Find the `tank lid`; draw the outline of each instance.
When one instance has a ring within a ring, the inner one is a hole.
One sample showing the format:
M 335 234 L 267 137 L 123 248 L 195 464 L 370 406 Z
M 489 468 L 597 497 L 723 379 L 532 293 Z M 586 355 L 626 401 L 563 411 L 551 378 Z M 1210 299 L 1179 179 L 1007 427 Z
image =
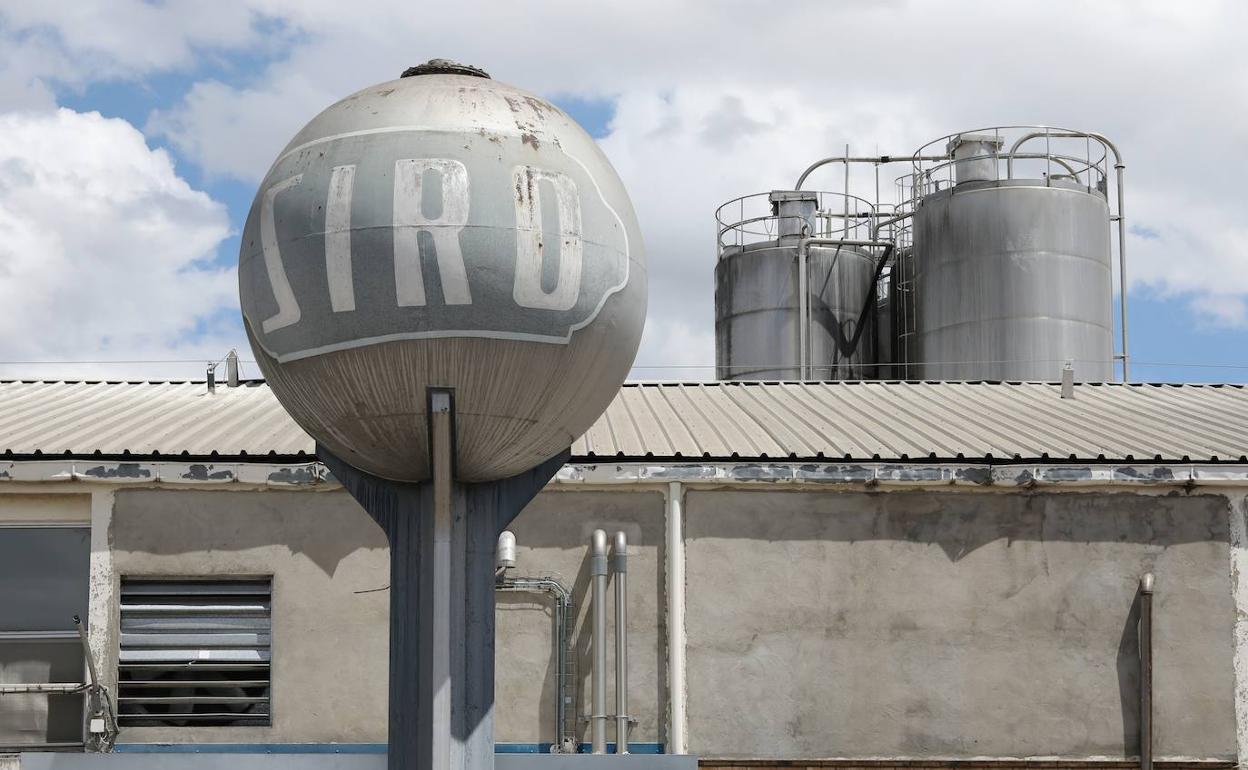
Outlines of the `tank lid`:
M 798 191 L 774 190 L 769 194 L 769 200 L 772 204 L 790 201 L 817 201 L 817 193 L 813 191 L 802 190 Z
M 994 134 L 976 134 L 968 133 L 954 136 L 947 142 L 946 151 L 951 155 L 962 146 L 969 145 L 976 145 L 975 149 L 979 149 L 981 145 L 987 152 L 998 151 L 1004 146 L 1004 139 Z
M 490 75 L 481 68 L 456 62 L 448 59 L 434 58 L 424 63 L 408 68 L 402 73 L 401 78 L 424 75 L 445 74 L 460 75 L 490 79 Z

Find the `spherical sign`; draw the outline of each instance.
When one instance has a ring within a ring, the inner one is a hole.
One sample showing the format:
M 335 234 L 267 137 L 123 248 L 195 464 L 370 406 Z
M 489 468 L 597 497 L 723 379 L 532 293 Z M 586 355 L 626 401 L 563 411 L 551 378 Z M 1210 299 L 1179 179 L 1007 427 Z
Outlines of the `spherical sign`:
M 343 99 L 314 118 L 280 154 L 260 186 L 243 234 L 238 275 L 244 321 L 256 358 L 275 395 L 300 425 L 344 461 L 375 475 L 399 481 L 428 478 L 427 388 L 453 388 L 456 425 L 456 475 L 464 481 L 504 478 L 534 467 L 570 445 L 606 409 L 632 364 L 642 331 L 646 302 L 646 272 L 639 228 L 624 186 L 596 144 L 575 122 L 549 102 L 465 67 L 432 63 Z

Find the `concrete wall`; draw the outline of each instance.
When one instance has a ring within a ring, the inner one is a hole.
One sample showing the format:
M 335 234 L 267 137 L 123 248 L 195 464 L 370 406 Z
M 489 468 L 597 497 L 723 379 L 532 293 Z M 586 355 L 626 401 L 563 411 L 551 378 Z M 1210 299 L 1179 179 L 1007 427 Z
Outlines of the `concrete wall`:
M 1156 754 L 1160 757 L 1235 758 L 1236 750 L 1227 502 L 1223 497 L 1080 494 L 732 492 L 690 492 L 686 507 L 690 751 L 713 756 L 827 757 L 1124 756 L 1134 754 L 1138 735 L 1136 630 L 1133 606 L 1138 577 L 1149 569 L 1157 575 L 1155 614 Z
M 1228 502 L 1219 496 L 1085 493 L 918 492 L 861 493 L 766 490 L 689 491 L 686 500 L 689 749 L 709 757 L 1120 757 L 1134 754 L 1137 737 L 1134 601 L 1136 580 L 1147 569 L 1156 572 L 1156 736 L 1158 757 L 1234 758 L 1236 752 Z M 129 728 L 121 741 L 258 742 L 385 742 L 387 631 L 388 570 L 384 536 L 344 492 L 190 491 L 118 490 L 111 523 L 116 575 L 274 574 L 274 725 L 270 728 Z M 556 576 L 571 588 L 576 609 L 576 717 L 581 741 L 589 708 L 588 539 L 593 528 L 627 531 L 634 554 L 630 578 L 631 711 L 639 720 L 634 741 L 665 742 L 664 498 L 656 491 L 544 491 L 513 524 L 521 549 L 514 574 Z M 530 743 L 553 740 L 556 683 L 551 604 L 545 596 L 504 595 L 498 609 L 497 741 Z
M 117 493 L 112 524 L 116 575 L 196 576 L 273 574 L 273 726 L 266 728 L 124 728 L 121 742 L 385 742 L 388 638 L 388 554 L 383 533 L 346 493 L 165 491 L 144 489 Z M 557 577 L 571 589 L 575 613 L 574 702 L 568 707 L 582 741 L 589 738 L 582 716 L 589 714 L 590 668 L 588 541 L 594 528 L 626 531 L 633 556 L 630 567 L 630 709 L 639 721 L 631 737 L 638 742 L 658 742 L 666 695 L 662 629 L 663 501 L 659 493 L 547 493 L 540 495 L 511 526 L 522 546 L 514 575 Z M 557 682 L 553 640 L 553 604 L 543 594 L 502 594 L 498 603 L 497 684 L 498 700 L 496 738 L 499 742 L 537 743 L 554 741 Z
M 587 725 L 579 719 L 590 713 L 591 634 L 588 544 L 594 528 L 626 532 L 629 542 L 629 709 L 638 722 L 630 736 L 635 742 L 661 742 L 666 708 L 665 627 L 663 621 L 664 510 L 662 494 L 654 492 L 547 492 L 539 495 L 511 525 L 520 547 L 515 575 L 556 576 L 571 589 L 577 619 L 574 638 L 577 700 L 572 708 L 579 724 L 580 741 L 589 741 Z M 501 594 L 498 601 L 496 737 L 501 742 L 547 742 L 553 740 L 556 676 L 552 640 L 553 624 L 548 601 Z M 614 646 L 608 650 L 608 711 L 614 713 Z M 614 638 L 614 613 L 609 613 L 608 632 Z M 607 735 L 614 741 L 613 725 Z
M 385 742 L 387 713 L 386 697 L 388 594 L 383 590 L 388 582 L 388 554 L 384 534 L 346 493 L 123 490 L 117 493 L 113 516 L 114 568 L 118 576 L 154 576 L 273 575 L 272 727 L 124 727 L 121 742 L 183 741 L 261 743 L 288 742 Z
M 90 523 L 90 494 L 41 494 L 33 492 L 22 494 L 0 494 L 0 526 L 86 524 Z

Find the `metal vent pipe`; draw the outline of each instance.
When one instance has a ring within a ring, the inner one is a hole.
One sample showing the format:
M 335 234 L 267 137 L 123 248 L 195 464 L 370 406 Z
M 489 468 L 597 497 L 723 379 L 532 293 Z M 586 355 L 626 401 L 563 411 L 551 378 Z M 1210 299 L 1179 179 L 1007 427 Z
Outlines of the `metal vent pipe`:
M 593 532 L 591 544 L 592 608 L 592 663 L 591 686 L 592 707 L 590 716 L 591 730 L 591 751 L 595 754 L 606 754 L 607 705 L 606 682 L 607 653 L 606 642 L 607 631 L 606 598 L 608 574 L 607 555 L 607 534 L 599 528 Z
M 1153 681 L 1152 616 L 1154 585 L 1154 574 L 1145 572 L 1140 581 L 1140 610 L 1138 631 L 1140 668 L 1140 749 L 1140 770 L 1153 770 Z
M 615 661 L 616 667 L 615 680 L 616 702 L 616 754 L 628 754 L 628 736 L 630 721 L 628 710 L 627 597 L 626 579 L 627 571 L 627 539 L 624 531 L 615 533 L 612 554 L 612 566 L 615 596 Z

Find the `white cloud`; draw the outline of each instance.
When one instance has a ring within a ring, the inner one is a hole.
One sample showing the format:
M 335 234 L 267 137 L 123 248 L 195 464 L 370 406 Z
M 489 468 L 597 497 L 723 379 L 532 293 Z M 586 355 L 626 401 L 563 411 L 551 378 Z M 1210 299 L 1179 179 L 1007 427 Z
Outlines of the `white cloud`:
M 9 361 L 206 358 L 221 355 L 237 341 L 230 318 L 237 306 L 235 270 L 207 265 L 230 228 L 224 207 L 179 178 L 167 153 L 149 148 L 140 132 L 124 121 L 63 109 L 48 113 L 11 113 L 0 117 L 0 309 L 0 360 Z M 41 376 L 127 376 L 135 373 L 134 367 L 39 367 Z M 148 374 L 202 376 L 203 366 L 183 366 L 174 368 L 147 367 Z M 16 376 L 33 367 L 0 366 L 0 376 Z
M 65 60 L 50 74 L 68 83 L 129 76 L 192 65 L 197 52 L 219 48 L 240 48 L 253 46 L 261 42 L 260 15 L 252 4 L 232 2 L 207 3 L 196 0 L 166 0 L 157 4 L 140 0 L 77 0 L 65 3 L 42 3 L 19 0 L 0 0 L 0 22 L 16 37 L 38 36 L 55 40 Z
M 261 71 L 237 83 L 197 82 L 173 105 L 152 115 L 145 128 L 212 174 L 254 182 L 293 133 L 323 106 L 360 87 L 395 76 L 406 66 L 439 55 L 482 65 L 499 78 L 547 94 L 617 99 L 617 111 L 604 147 L 632 191 L 649 249 L 652 281 L 650 328 L 638 359 L 640 364 L 711 363 L 713 245 L 710 214 L 730 197 L 787 186 L 809 159 L 842 151 L 908 153 L 933 136 L 985 125 L 1041 122 L 1104 131 L 1122 146 L 1128 165 L 1128 214 L 1142 234 L 1130 238 L 1132 285 L 1183 302 L 1210 325 L 1248 326 L 1248 244 L 1241 222 L 1241 182 L 1227 158 L 1248 136 L 1248 56 L 1238 38 L 1248 19 L 1248 6 L 1233 1 L 1190 4 L 1129 0 L 1098 4 L 1094 13 L 1078 0 L 1058 0 L 1044 6 L 976 2 L 788 3 L 765 6 L 733 0 L 599 4 L 559 0 L 541 5 L 469 1 L 419 8 L 404 0 L 358 0 L 346 14 L 335 0 L 246 0 L 220 5 L 183 1 L 18 5 L 0 0 L 0 13 L 31 53 L 0 58 L 0 97 L 19 80 L 28 103 L 47 102 L 45 82 L 82 83 L 94 77 L 130 77 L 190 65 L 207 50 L 281 53 Z M 838 189 L 840 169 L 820 172 L 812 186 Z M 874 190 L 869 167 L 855 176 L 855 190 Z M 884 198 L 890 199 L 892 170 L 883 175 Z

